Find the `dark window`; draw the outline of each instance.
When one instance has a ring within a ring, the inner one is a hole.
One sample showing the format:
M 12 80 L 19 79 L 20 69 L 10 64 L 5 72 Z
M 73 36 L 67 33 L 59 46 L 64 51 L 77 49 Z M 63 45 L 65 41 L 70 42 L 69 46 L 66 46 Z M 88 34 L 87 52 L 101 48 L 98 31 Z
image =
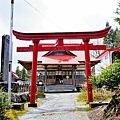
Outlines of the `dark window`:
M 115 58 L 116 58 L 120 59 L 120 52 L 118 51 L 114 51 L 112 54 L 112 64 L 114 62 Z

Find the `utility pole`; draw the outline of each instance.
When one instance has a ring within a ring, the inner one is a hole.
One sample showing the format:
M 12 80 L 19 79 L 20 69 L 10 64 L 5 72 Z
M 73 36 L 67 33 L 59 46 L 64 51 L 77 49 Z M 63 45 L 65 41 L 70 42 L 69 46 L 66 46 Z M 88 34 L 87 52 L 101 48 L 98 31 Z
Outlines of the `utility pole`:
M 11 0 L 11 8 L 10 21 L 10 35 L 9 48 L 9 68 L 8 81 L 8 98 L 10 101 L 11 103 L 11 88 L 12 74 L 12 38 L 13 24 L 13 12 L 14 4 L 14 0 Z

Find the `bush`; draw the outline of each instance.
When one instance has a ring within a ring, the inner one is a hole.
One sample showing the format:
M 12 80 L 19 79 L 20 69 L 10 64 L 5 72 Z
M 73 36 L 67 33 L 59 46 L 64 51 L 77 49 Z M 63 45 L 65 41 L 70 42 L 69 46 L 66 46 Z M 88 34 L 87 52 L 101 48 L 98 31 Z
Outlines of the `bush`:
M 96 88 L 94 89 L 93 90 L 93 101 L 100 101 L 98 102 L 102 101 L 100 102 L 105 101 L 109 101 L 112 97 L 112 96 L 114 93 L 110 91 L 108 91 L 105 89 L 103 90 L 99 88 L 100 89 Z M 87 99 L 87 88 L 85 87 L 84 86 L 81 90 L 80 94 L 78 95 L 77 100 L 79 102 L 88 102 Z
M 95 89 L 93 89 L 93 100 L 96 101 L 102 102 L 103 101 L 110 101 L 110 100 L 112 97 L 114 93 L 105 89 L 97 88 Z
M 5 112 L 6 110 L 10 108 L 10 101 L 8 99 L 8 94 L 1 89 L 0 90 L 0 120 L 2 120 L 4 118 Z
M 89 81 L 92 82 L 93 85 L 99 88 L 103 88 L 101 87 L 106 86 L 107 89 L 109 90 L 113 90 L 113 91 L 117 89 L 119 89 L 120 85 L 120 60 L 119 59 L 115 59 L 114 63 L 110 66 L 109 66 L 104 69 L 103 70 L 100 74 L 96 76 L 94 75 L 89 77 Z
M 77 98 L 77 101 L 80 102 L 87 102 L 87 91 L 86 87 L 82 87 L 80 91 L 80 93 Z

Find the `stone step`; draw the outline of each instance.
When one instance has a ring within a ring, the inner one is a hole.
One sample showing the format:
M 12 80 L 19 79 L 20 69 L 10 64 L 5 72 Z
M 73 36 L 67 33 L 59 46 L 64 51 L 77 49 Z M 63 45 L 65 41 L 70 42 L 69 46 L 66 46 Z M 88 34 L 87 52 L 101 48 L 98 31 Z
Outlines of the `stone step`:
M 91 107 L 92 108 L 99 106 L 106 105 L 108 105 L 109 102 L 103 101 L 101 102 L 89 102 L 89 104 Z
M 89 111 L 91 108 L 89 104 L 85 104 L 75 101 L 75 107 L 77 111 Z
M 73 85 L 47 85 L 49 86 L 45 86 L 45 92 L 56 92 L 69 91 L 74 91 L 75 90 L 75 86 Z

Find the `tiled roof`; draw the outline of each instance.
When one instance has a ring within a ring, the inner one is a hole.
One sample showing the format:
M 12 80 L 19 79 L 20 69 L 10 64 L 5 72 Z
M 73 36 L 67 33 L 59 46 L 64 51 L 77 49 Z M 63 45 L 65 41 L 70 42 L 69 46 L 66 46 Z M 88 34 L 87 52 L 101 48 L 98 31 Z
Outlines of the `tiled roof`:
M 49 52 L 38 52 L 38 61 L 41 61 L 41 64 L 81 64 L 78 62 L 85 62 L 85 56 L 84 51 L 71 51 L 73 52 L 69 51 L 74 54 L 74 58 L 73 56 L 67 56 L 62 55 L 60 59 L 60 57 L 59 55 L 57 59 L 54 59 L 54 56 L 52 56 L 42 57 L 47 53 Z M 25 57 L 27 58 L 23 60 L 18 60 L 20 64 L 22 64 L 24 66 L 23 64 L 27 64 L 25 65 L 31 67 L 29 69 L 32 67 L 28 64 L 32 64 L 32 55 L 30 55 Z M 101 60 L 100 59 L 96 59 L 92 57 L 90 57 L 90 61 L 93 62 L 97 63 Z M 65 59 L 68 57 L 69 58 L 70 57 L 70 59 Z

